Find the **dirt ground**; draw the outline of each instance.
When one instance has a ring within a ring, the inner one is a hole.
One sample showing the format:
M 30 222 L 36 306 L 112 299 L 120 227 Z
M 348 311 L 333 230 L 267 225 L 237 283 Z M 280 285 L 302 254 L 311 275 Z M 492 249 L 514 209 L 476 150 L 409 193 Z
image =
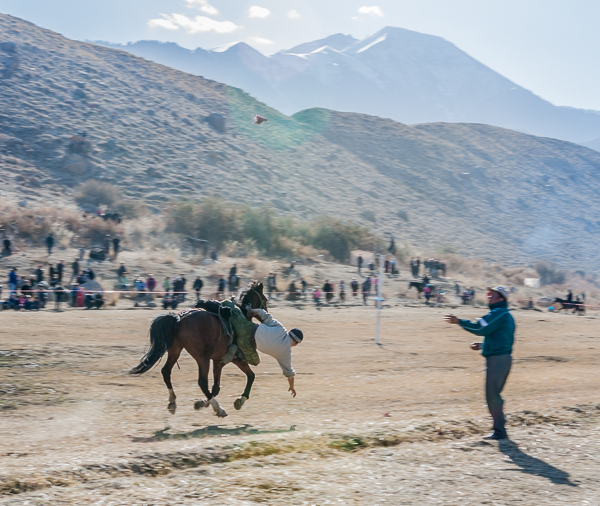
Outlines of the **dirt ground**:
M 124 371 L 137 363 L 146 348 L 148 320 L 159 310 L 112 308 L 100 311 L 68 310 L 61 312 L 0 312 L 0 503 L 4 505 L 214 505 L 259 503 L 289 505 L 359 504 L 370 505 L 399 504 L 600 504 L 600 400 L 598 392 L 600 336 L 596 314 L 580 317 L 542 312 L 515 311 L 518 327 L 514 366 L 505 393 L 510 442 L 482 442 L 491 425 L 483 396 L 483 358 L 467 346 L 473 339 L 465 332 L 440 320 L 447 309 L 399 306 L 383 310 L 381 347 L 373 343 L 375 312 L 372 307 L 322 308 L 273 302 L 272 311 L 288 327 L 299 326 L 305 333 L 305 342 L 293 350 L 298 396 L 294 399 L 287 393 L 287 383 L 274 359 L 263 357 L 250 401 L 238 412 L 231 405 L 244 388 L 244 377 L 232 364 L 224 369 L 220 401 L 230 416 L 218 420 L 210 409 L 195 411 L 192 404 L 200 397 L 194 361 L 184 353 L 172 377 L 179 402 L 176 415 L 167 413 L 167 394 L 158 368 L 141 377 L 128 377 Z M 466 317 L 482 316 L 483 308 L 457 308 L 455 312 Z

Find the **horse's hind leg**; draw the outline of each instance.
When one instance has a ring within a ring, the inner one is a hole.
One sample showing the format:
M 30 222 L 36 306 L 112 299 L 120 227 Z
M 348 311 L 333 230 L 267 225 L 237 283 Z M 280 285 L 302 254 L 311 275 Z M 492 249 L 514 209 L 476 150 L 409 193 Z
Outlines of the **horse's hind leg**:
M 168 351 L 168 357 L 166 362 L 161 371 L 165 383 L 169 392 L 169 397 L 168 410 L 171 414 L 175 414 L 176 410 L 176 396 L 173 389 L 171 381 L 171 372 L 180 355 L 182 348 L 175 342 Z
M 255 377 L 255 375 L 248 364 L 237 357 L 233 362 L 242 372 L 244 372 L 247 378 L 246 384 L 244 392 L 240 397 L 235 400 L 234 404 L 235 410 L 240 410 L 243 406 L 245 402 L 249 399 L 250 393 Z

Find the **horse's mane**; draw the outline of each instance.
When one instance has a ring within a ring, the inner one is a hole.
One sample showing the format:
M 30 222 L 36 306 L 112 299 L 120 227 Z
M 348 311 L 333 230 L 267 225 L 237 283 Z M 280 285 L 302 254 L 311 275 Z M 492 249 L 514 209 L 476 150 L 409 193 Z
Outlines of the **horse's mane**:
M 239 290 L 236 299 L 241 303 L 248 293 L 252 290 L 258 287 L 261 283 L 257 280 L 251 280 L 247 285 Z

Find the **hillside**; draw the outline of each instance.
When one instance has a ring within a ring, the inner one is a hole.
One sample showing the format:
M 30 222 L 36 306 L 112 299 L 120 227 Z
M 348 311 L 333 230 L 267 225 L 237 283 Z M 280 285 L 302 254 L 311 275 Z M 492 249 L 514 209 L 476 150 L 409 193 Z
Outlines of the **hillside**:
M 174 201 L 216 195 L 233 202 L 257 206 L 266 203 L 280 213 L 309 218 L 325 213 L 395 234 L 398 241 L 410 243 L 423 252 L 451 246 L 460 253 L 513 263 L 528 263 L 543 256 L 586 271 L 600 266 L 600 255 L 594 245 L 600 233 L 599 202 L 600 153 L 570 143 L 526 135 L 490 126 L 469 124 L 433 124 L 408 126 L 375 117 L 317 109 L 287 117 L 251 98 L 243 91 L 143 60 L 118 50 L 72 41 L 9 16 L 0 16 L 1 71 L 0 88 L 0 186 L 2 199 L 30 206 L 39 204 L 72 205 L 73 187 L 88 179 L 101 179 L 118 185 L 130 198 L 143 199 L 158 213 Z M 270 119 L 258 127 L 251 122 L 257 112 Z M 78 132 L 86 132 L 85 140 L 71 138 Z
M 337 34 L 321 40 L 309 42 L 267 57 L 243 42 L 211 50 L 198 49 L 191 51 L 170 43 L 143 41 L 125 45 L 101 44 L 126 51 L 153 61 L 241 88 L 265 103 L 287 114 L 292 114 L 304 109 L 318 107 L 379 116 L 410 124 L 428 122 L 464 122 L 489 124 L 532 134 L 579 142 L 600 137 L 600 112 L 564 107 L 557 107 L 502 76 L 442 38 L 399 28 L 387 27 L 361 41 L 346 35 Z

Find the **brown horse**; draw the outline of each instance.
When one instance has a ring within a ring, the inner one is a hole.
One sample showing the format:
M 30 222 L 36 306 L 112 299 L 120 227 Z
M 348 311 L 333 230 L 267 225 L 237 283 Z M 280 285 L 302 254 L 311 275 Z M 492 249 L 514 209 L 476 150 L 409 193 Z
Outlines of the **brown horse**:
M 176 410 L 176 398 L 171 381 L 171 372 L 184 348 L 196 361 L 199 369 L 198 384 L 207 400 L 198 400 L 194 405 L 195 410 L 206 407 L 210 404 L 218 417 L 224 417 L 228 415 L 216 399 L 220 389 L 220 380 L 223 364 L 222 360 L 228 349 L 228 338 L 218 317 L 206 311 L 196 311 L 186 316 L 184 312 L 180 313 L 163 313 L 154 318 L 150 325 L 150 348 L 139 364 L 130 370 L 130 374 L 139 375 L 148 371 L 168 352 L 168 358 L 161 371 L 169 393 L 168 409 L 173 415 Z M 249 304 L 254 308 L 267 309 L 267 298 L 263 293 L 263 284 L 253 281 L 239 293 L 240 307 L 247 319 L 250 320 L 245 308 Z M 255 376 L 248 364 L 237 357 L 232 362 L 246 374 L 247 380 L 244 392 L 234 403 L 235 410 L 241 409 L 245 401 L 249 399 L 251 389 Z M 212 359 L 214 381 L 212 390 L 209 390 L 208 378 L 210 361 Z

